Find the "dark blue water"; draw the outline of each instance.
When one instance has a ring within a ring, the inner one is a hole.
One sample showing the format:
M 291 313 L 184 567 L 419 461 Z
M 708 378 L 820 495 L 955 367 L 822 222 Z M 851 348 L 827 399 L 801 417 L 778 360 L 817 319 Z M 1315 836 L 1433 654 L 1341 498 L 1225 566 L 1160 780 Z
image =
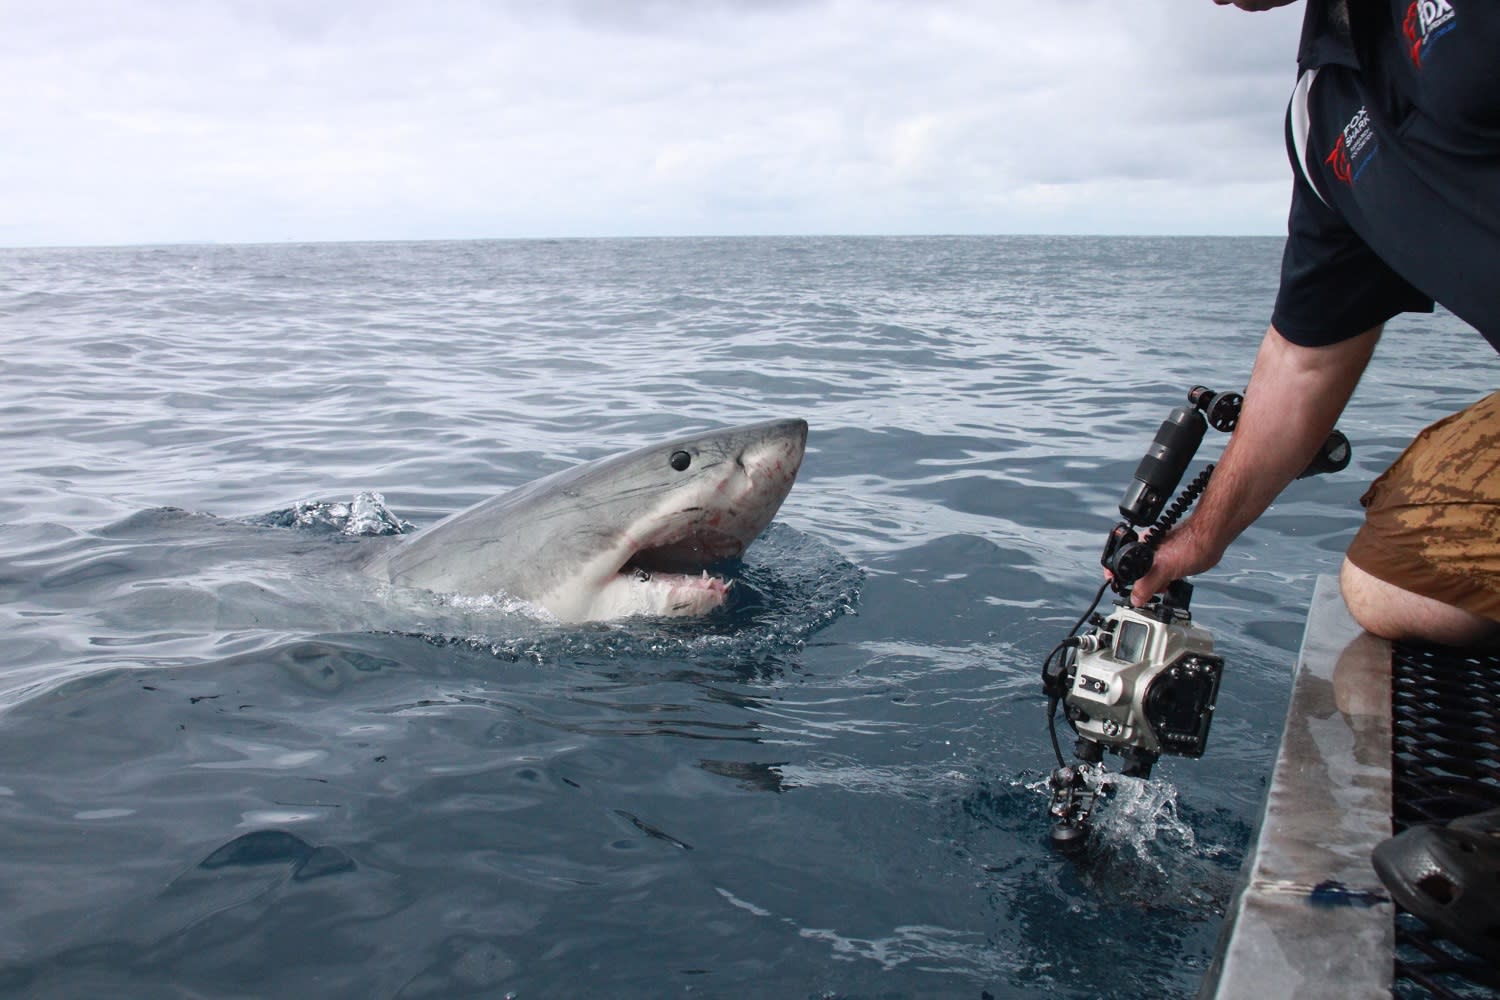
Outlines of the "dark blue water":
M 1194 608 L 1229 664 L 1206 757 L 1166 763 L 1108 803 L 1091 855 L 1068 861 L 1047 848 L 1043 781 L 1051 763 L 1037 679 L 1040 661 L 1091 598 L 1114 508 L 1157 425 L 1193 384 L 1241 388 L 1274 292 L 1278 240 L 933 238 L 565 241 L 0 251 L 0 993 L 19 995 L 618 996 L 1191 996 L 1206 966 L 1258 815 L 1314 577 L 1335 571 L 1365 485 L 1422 425 L 1495 387 L 1497 359 L 1448 315 L 1398 320 L 1342 423 L 1356 449 L 1345 474 L 1297 483 L 1199 585 Z M 389 603 L 346 569 L 361 539 L 258 520 L 295 503 L 375 492 L 416 527 L 546 472 L 686 431 L 778 416 L 804 416 L 812 427 L 803 475 L 767 537 L 750 551 L 734 606 L 703 621 L 559 628 L 500 606 Z

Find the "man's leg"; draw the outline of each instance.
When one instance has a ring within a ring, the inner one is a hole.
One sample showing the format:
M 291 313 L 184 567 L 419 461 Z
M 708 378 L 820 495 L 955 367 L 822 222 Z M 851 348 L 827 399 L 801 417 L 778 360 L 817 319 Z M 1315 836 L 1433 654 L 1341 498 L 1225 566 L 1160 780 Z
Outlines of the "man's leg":
M 1341 570 L 1341 586 L 1345 600 L 1353 617 L 1367 631 L 1386 639 L 1425 641 L 1444 645 L 1487 649 L 1500 647 L 1500 623 L 1465 610 L 1408 591 L 1373 576 L 1346 559 Z
M 1420 640 L 1455 646 L 1500 643 L 1500 395 L 1500 391 L 1425 429 L 1361 499 L 1366 509 L 1366 520 L 1349 547 L 1341 577 L 1345 599 L 1356 620 L 1368 631 L 1386 638 Z

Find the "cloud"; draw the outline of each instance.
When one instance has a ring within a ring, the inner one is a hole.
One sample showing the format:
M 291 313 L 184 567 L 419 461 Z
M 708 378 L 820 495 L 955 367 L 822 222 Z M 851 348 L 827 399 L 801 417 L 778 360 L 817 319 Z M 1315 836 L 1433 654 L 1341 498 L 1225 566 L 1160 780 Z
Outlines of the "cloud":
M 1296 12 L 1248 15 L 1201 0 L 1064 0 L 1051 4 L 870 0 L 467 2 L 193 3 L 146 0 L 131 4 L 0 5 L 0 129 L 14 140 L 0 158 L 0 241 L 41 243 L 830 232 L 1279 232 L 1288 182 L 1279 124 L 1295 56 Z

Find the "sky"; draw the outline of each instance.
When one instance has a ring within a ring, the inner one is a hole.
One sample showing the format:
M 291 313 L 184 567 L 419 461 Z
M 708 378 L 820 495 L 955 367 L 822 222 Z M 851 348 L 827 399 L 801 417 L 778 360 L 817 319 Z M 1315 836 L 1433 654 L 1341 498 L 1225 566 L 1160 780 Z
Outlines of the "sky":
M 1283 234 L 1291 177 L 1282 143 L 1282 118 L 1292 84 L 1301 5 L 1254 15 L 1202 0 L 161 0 L 0 0 L 0 246 L 620 236 L 862 234 Z

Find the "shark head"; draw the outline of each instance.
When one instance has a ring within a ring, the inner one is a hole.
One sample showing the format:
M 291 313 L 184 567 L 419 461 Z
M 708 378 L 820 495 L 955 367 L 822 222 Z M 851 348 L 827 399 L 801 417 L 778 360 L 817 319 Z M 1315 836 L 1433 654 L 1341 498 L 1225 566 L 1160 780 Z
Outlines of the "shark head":
M 698 615 L 723 604 L 730 584 L 708 572 L 715 565 L 740 556 L 770 522 L 793 485 L 804 454 L 807 423 L 790 418 L 707 432 L 665 442 L 565 470 L 459 512 L 373 559 L 366 571 L 395 585 L 468 595 L 502 594 L 539 605 L 564 622 L 602 620 L 637 615 Z

